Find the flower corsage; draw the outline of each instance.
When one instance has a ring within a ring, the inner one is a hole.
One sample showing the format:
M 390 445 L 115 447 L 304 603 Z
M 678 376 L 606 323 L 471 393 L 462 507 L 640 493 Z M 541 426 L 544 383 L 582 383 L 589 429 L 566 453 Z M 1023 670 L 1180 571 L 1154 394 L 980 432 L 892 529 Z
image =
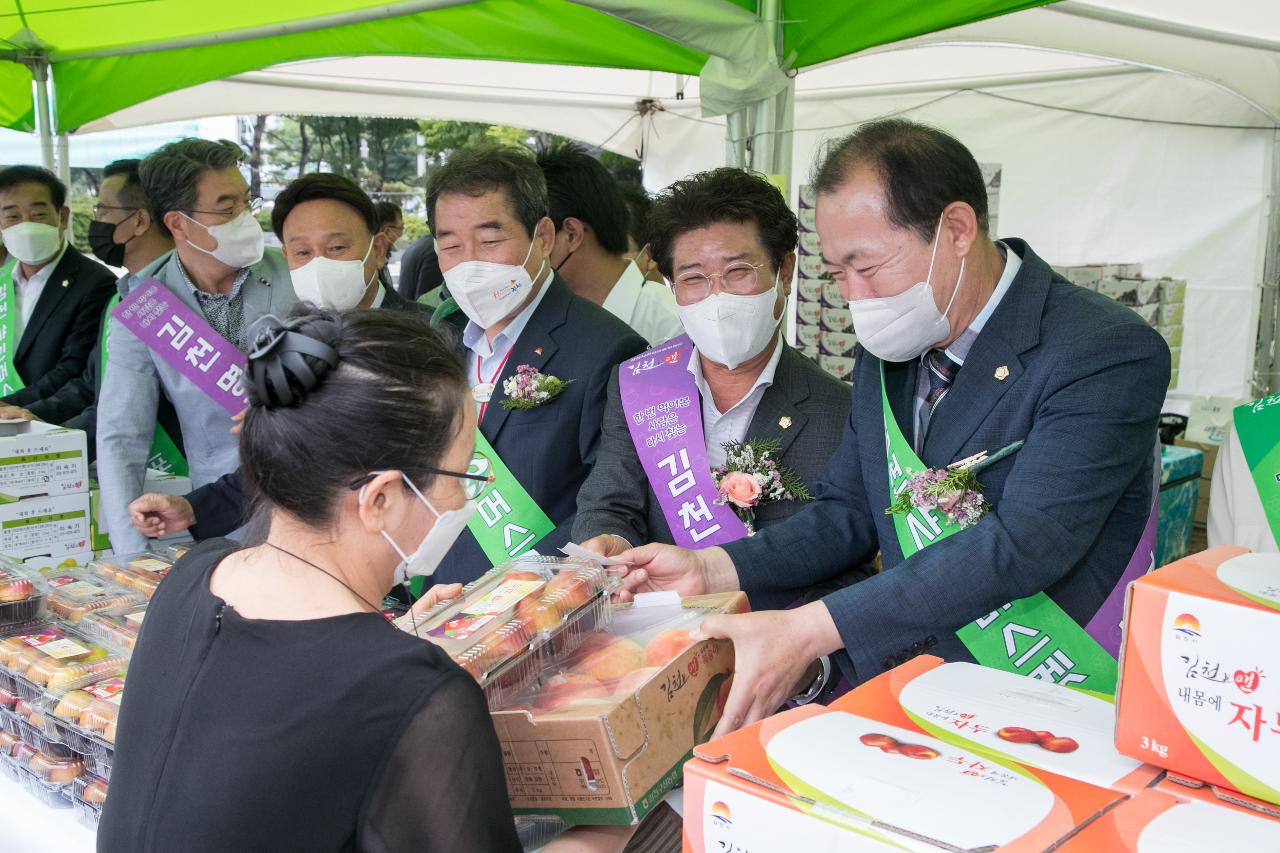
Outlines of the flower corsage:
M 504 409 L 533 409 L 549 403 L 559 396 L 573 380 L 566 382 L 554 376 L 543 374 L 529 364 L 518 365 L 516 373 L 502 382 L 506 397 L 500 402 Z
M 937 511 L 951 523 L 963 529 L 975 524 L 989 511 L 990 505 L 983 493 L 983 488 L 977 477 L 982 470 L 1018 451 L 1026 442 L 1018 441 L 989 456 L 985 451 L 954 463 L 945 468 L 935 468 L 909 473 L 905 486 L 886 510 L 886 514 L 909 514 L 914 508 Z
M 745 525 L 749 534 L 755 534 L 754 517 L 756 508 L 766 503 L 784 500 L 806 501 L 812 499 L 805 484 L 793 471 L 778 464 L 775 458 L 780 452 L 781 446 L 777 440 L 756 439 L 747 441 L 733 441 L 722 444 L 727 453 L 726 464 L 712 471 L 719 495 L 715 503 L 729 506 Z

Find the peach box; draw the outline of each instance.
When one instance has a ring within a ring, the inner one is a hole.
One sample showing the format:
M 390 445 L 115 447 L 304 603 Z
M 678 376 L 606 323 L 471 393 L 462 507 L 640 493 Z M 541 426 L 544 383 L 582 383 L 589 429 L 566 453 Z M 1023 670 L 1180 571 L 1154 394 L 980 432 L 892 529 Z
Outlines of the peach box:
M 1216 804 L 1183 797 L 1165 791 L 1163 785 L 1156 789 L 1141 791 L 1082 828 L 1064 844 L 1054 849 L 1055 853 L 1097 853 L 1101 851 L 1120 853 L 1203 853 L 1207 850 L 1250 851 L 1280 851 L 1280 822 Z
M 685 765 L 683 851 L 701 853 L 742 848 L 752 851 L 949 850 L 1041 851 L 1058 843 L 1158 777 L 1161 771 L 1117 754 L 1112 744 L 1113 711 L 1108 701 L 1054 684 L 965 663 L 945 663 L 924 655 L 862 685 L 827 708 L 809 706 L 788 711 L 695 749 L 694 759 Z M 1052 731 L 1063 751 L 1002 739 L 996 732 L 1013 725 L 1024 731 Z
M 1122 649 L 1117 707 L 1116 746 L 1122 753 L 1156 764 L 1189 779 L 1234 790 L 1269 803 L 1280 802 L 1280 554 L 1253 554 L 1237 547 L 1221 546 L 1162 567 L 1131 584 L 1127 595 L 1125 643 Z
M 720 702 L 733 671 L 734 657 L 731 642 L 707 639 L 685 650 L 629 696 L 537 718 L 523 709 L 491 711 L 504 763 L 510 804 L 517 814 L 556 815 L 569 824 L 626 825 L 637 822 L 656 806 L 680 779 L 681 768 L 696 744 L 708 738 L 719 718 Z M 741 613 L 749 609 L 745 593 L 736 592 L 686 598 L 660 609 L 693 610 L 705 613 Z M 615 612 L 612 625 L 615 629 L 627 622 L 626 610 Z M 635 615 L 644 618 L 643 608 L 635 607 Z

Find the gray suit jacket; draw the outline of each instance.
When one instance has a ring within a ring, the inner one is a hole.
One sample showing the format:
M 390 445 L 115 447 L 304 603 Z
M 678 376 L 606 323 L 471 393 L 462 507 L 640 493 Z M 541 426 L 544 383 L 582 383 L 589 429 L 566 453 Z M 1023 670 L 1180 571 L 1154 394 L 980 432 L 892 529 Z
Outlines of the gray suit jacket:
M 108 366 L 97 404 L 97 466 L 103 512 L 114 550 L 119 554 L 145 550 L 148 542 L 129 522 L 128 504 L 142 493 L 162 387 L 178 414 L 193 489 L 203 486 L 238 468 L 238 444 L 227 412 L 182 375 L 157 357 L 143 342 L 112 318 L 108 349 Z M 243 329 L 262 315 L 270 313 L 283 317 L 297 301 L 284 257 L 278 249 L 268 248 L 262 261 L 252 267 L 242 289 L 244 302 Z M 171 252 L 138 275 L 141 282 L 155 276 L 195 312 L 202 313 L 195 296 L 186 285 Z
M 765 392 L 746 433 L 748 439 L 778 439 L 782 445 L 780 464 L 795 471 L 812 491 L 840 439 L 851 401 L 848 386 L 831 376 L 785 343 L 773 383 Z M 611 377 L 597 462 L 580 491 L 573 535 L 578 542 L 603 534 L 617 534 L 635 545 L 651 542 L 674 543 L 672 534 L 636 452 L 620 402 L 617 370 Z M 781 501 L 763 505 L 754 518 L 758 529 L 790 517 L 805 504 L 795 501 Z M 792 424 L 784 429 L 779 424 L 787 416 Z

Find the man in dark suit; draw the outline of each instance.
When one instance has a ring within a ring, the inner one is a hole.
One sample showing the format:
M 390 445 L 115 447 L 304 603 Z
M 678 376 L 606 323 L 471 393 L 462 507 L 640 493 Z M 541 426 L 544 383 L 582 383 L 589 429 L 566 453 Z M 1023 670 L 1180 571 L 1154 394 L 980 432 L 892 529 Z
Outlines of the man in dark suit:
M 0 171 L 0 229 L 12 263 L 2 271 L 5 306 L 5 363 L 0 367 L 6 375 L 0 381 L 5 394 L 0 402 L 19 407 L 55 394 L 64 384 L 79 379 L 98 338 L 103 307 L 113 294 L 113 275 L 105 267 L 80 254 L 69 242 L 70 209 L 66 206 L 66 186 L 46 169 L 30 166 L 13 166 Z M 12 367 L 18 376 L 7 375 Z
M 1132 311 L 1059 278 L 1022 240 L 993 241 L 986 233 L 986 198 L 979 168 L 967 148 L 942 131 L 900 120 L 868 123 L 834 147 L 815 171 L 817 226 L 825 261 L 851 303 L 859 345 L 851 414 L 815 501 L 790 519 L 725 547 L 689 552 L 655 544 L 619 555 L 635 564 L 624 583 L 628 589 L 673 588 L 685 594 L 740 587 L 756 598 L 810 587 L 881 552 L 885 571 L 795 610 L 708 619 L 701 632 L 735 641 L 738 669 L 721 732 L 766 717 L 797 692 L 811 699 L 822 691 L 815 659 L 844 649 L 841 666 L 852 683 L 863 682 L 925 651 L 949 659 L 972 659 L 970 647 L 955 634 L 999 618 L 1005 605 L 1045 592 L 1069 633 L 1090 622 L 1118 583 L 1141 538 L 1151 510 L 1156 428 L 1170 373 L 1170 354 L 1163 340 Z M 1019 450 L 978 474 L 991 511 L 972 525 L 908 548 L 895 516 L 889 516 L 891 464 L 885 446 L 896 435 L 894 461 L 914 449 L 926 467 L 939 469 L 984 451 Z M 1061 682 L 1069 672 L 1068 660 L 1054 672 L 1027 673 Z
M 417 301 L 429 293 L 440 288 L 443 282 L 443 277 L 434 245 L 434 238 L 430 233 L 415 240 L 405 251 L 401 259 L 400 274 L 397 290 L 401 296 L 410 301 Z
M 295 292 L 300 301 L 335 311 L 375 308 L 415 312 L 429 318 L 430 310 L 406 299 L 381 282 L 379 275 L 394 239 L 381 226 L 377 209 L 367 194 L 348 178 L 328 173 L 311 173 L 291 182 L 277 197 L 272 212 L 272 229 L 281 242 Z M 130 519 L 138 531 L 149 537 L 169 535 L 189 529 L 196 540 L 226 536 L 247 522 L 249 503 L 238 469 L 184 496 L 151 493 L 142 495 L 130 504 Z
M 678 308 L 692 319 L 685 330 L 695 346 L 688 369 L 700 406 L 703 440 L 712 468 L 724 463 L 724 442 L 761 439 L 778 441 L 781 449 L 775 461 L 794 472 L 811 493 L 840 437 L 850 406 L 849 389 L 785 343 L 780 332 L 796 260 L 797 220 L 779 191 L 761 177 L 737 168 L 722 168 L 679 181 L 658 196 L 651 212 L 651 245 L 664 275 L 673 282 Z M 618 374 L 611 378 L 598 460 L 579 494 L 573 537 L 590 550 L 609 556 L 644 542 L 676 543 L 669 523 L 642 466 L 622 405 Z M 768 309 L 768 320 L 754 326 L 738 315 L 719 318 L 686 313 L 705 301 L 731 293 L 739 274 L 751 285 L 744 294 Z M 753 524 L 758 530 L 790 517 L 805 505 L 799 499 L 764 502 L 754 512 Z M 737 346 L 741 353 L 724 353 L 718 343 L 724 323 L 754 331 Z M 718 360 L 733 359 L 732 368 Z
M 457 333 L 479 415 L 480 433 L 554 528 L 533 546 L 543 553 L 551 553 L 570 540 L 578 492 L 596 459 L 607 386 L 617 364 L 647 348 L 644 339 L 602 308 L 574 295 L 547 262 L 555 240 L 543 174 L 529 152 L 514 148 L 480 147 L 461 150 L 431 176 L 426 205 L 450 299 L 439 313 Z M 472 581 L 497 561 L 487 556 L 470 529 L 463 533 L 438 569 L 436 582 Z M 527 401 L 524 408 L 509 408 L 506 385 L 524 369 L 566 382 L 561 393 L 547 400 Z M 506 535 L 510 524 L 528 527 L 528 517 L 515 517 L 492 489 L 479 496 L 477 518 Z M 524 537 L 507 536 L 518 547 Z

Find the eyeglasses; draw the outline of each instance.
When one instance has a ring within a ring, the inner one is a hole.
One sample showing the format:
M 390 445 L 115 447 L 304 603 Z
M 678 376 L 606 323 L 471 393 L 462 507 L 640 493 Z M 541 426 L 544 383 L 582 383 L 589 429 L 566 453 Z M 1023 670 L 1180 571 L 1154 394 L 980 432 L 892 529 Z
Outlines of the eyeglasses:
M 753 264 L 742 262 L 729 265 L 720 273 L 705 274 L 693 272 L 683 274 L 674 280 L 673 287 L 679 303 L 688 304 L 698 302 L 710 295 L 712 286 L 712 279 L 719 278 L 722 291 L 737 295 L 754 295 L 758 282 L 758 271 L 765 263 Z
M 494 473 L 484 474 L 473 473 L 470 469 L 467 473 L 453 471 L 446 469 L 431 467 L 425 467 L 423 471 L 433 474 L 454 477 L 459 479 L 465 496 L 468 500 L 474 499 L 480 495 L 488 485 L 494 481 Z M 371 482 L 380 472 L 368 474 L 350 484 L 349 489 L 357 490 Z M 470 468 L 475 468 L 474 462 Z
M 228 208 L 217 210 L 208 210 L 190 209 L 189 214 L 201 214 L 219 217 L 227 221 L 234 219 L 247 209 L 254 214 L 258 213 L 261 209 L 263 204 L 263 199 L 259 197 L 246 197 L 245 199 Z
M 99 218 L 102 212 L 108 210 L 117 210 L 135 212 L 142 208 L 131 206 L 117 206 L 98 203 L 93 206 L 92 212 L 95 219 Z

